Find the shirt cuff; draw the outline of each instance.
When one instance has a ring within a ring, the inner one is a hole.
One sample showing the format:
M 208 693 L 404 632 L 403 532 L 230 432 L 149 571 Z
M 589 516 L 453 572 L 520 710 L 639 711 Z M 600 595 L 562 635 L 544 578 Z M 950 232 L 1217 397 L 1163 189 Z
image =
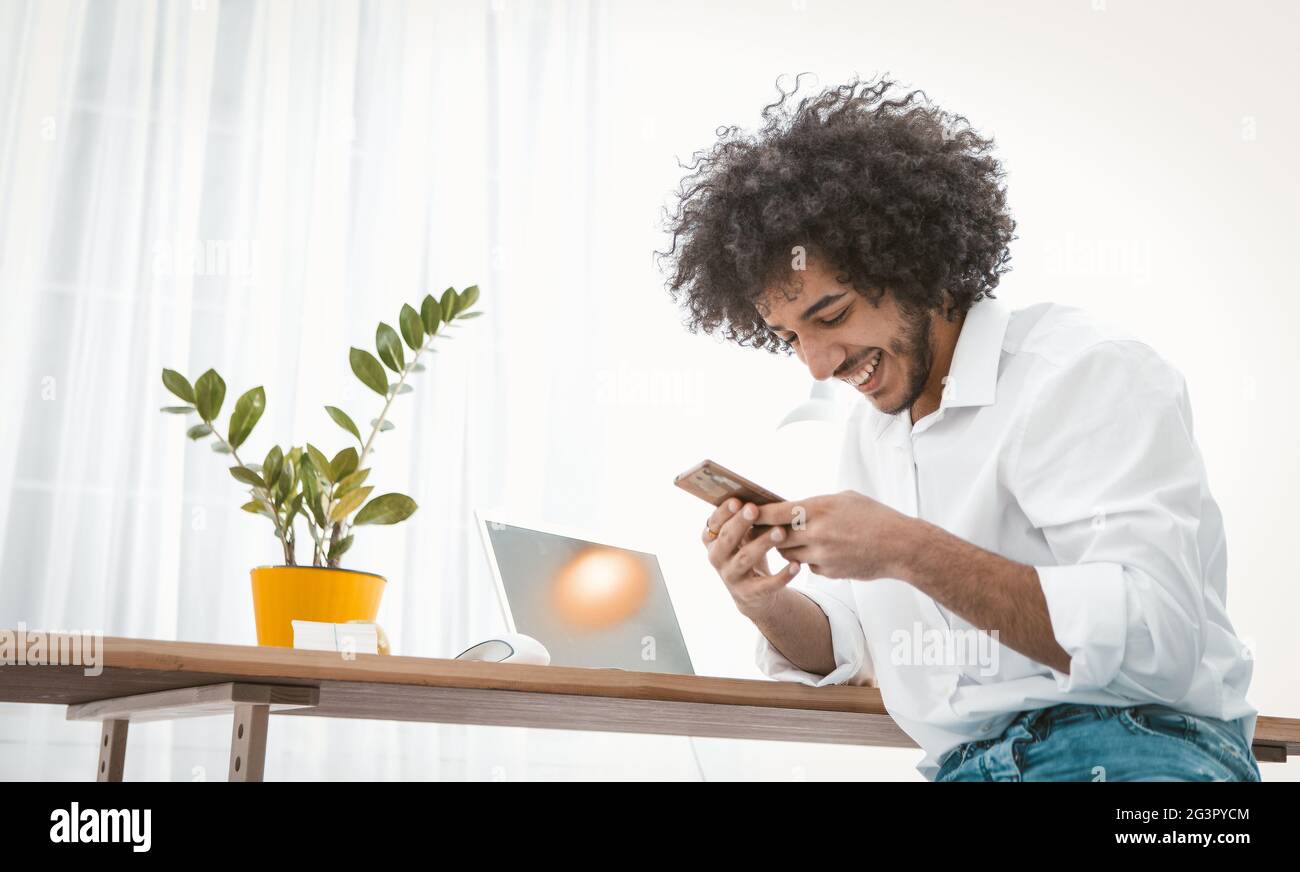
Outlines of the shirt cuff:
M 760 632 L 757 639 L 756 661 L 759 668 L 768 676 L 780 681 L 796 682 L 812 686 L 843 684 L 861 685 L 874 684 L 874 671 L 860 622 L 855 611 L 836 596 L 820 591 L 799 587 L 794 589 L 811 600 L 821 609 L 828 619 L 836 668 L 825 676 L 801 670 L 777 650 Z
M 1115 563 L 1098 563 L 1035 567 L 1046 602 L 1056 642 L 1071 656 L 1069 674 L 1051 670 L 1061 691 L 1081 691 L 1107 688 L 1118 676 L 1125 652 L 1128 612 L 1123 566 Z

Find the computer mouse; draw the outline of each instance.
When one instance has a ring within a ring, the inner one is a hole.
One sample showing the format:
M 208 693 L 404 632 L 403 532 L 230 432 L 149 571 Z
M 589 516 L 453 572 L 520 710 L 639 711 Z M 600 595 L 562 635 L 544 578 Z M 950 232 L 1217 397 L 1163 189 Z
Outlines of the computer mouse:
M 514 633 L 504 633 L 470 647 L 455 657 L 456 660 L 517 663 L 532 665 L 550 665 L 550 654 L 542 643 L 530 636 Z

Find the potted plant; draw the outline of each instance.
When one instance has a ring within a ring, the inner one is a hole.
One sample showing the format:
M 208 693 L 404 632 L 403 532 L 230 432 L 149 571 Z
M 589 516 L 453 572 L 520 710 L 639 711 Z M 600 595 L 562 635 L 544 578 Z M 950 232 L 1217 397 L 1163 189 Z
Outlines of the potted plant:
M 357 378 L 383 399 L 366 437 L 348 414 L 336 406 L 324 406 L 329 418 L 357 441 L 330 457 L 310 442 L 302 446 L 272 446 L 260 464 L 246 462 L 239 453 L 264 412 L 266 399 L 263 387 L 254 387 L 237 398 L 223 433 L 217 422 L 226 394 L 225 381 L 211 368 L 192 382 L 170 368 L 162 371 L 163 386 L 185 404 L 162 407 L 162 412 L 197 416 L 200 420 L 186 431 L 190 440 L 213 438 L 212 450 L 231 459 L 230 475 L 250 490 L 243 510 L 266 517 L 272 524 L 283 554 L 284 565 L 251 569 L 258 644 L 293 647 L 292 619 L 330 622 L 375 621 L 386 581 L 380 575 L 339 568 L 340 561 L 352 545 L 357 526 L 398 524 L 417 510 L 416 502 L 402 492 L 372 496 L 369 463 L 378 435 L 394 428 L 388 416 L 397 397 L 412 390 L 411 376 L 426 369 L 421 360 L 445 328 L 483 313 L 471 310 L 480 295 L 476 285 L 458 293 L 449 287 L 439 299 L 426 295 L 418 311 L 407 303 L 400 311 L 397 329 L 381 321 L 375 336 L 377 356 L 357 347 L 350 348 L 350 366 Z M 311 541 L 312 565 L 299 566 L 296 557 L 298 522 L 303 522 Z M 396 375 L 392 383 L 385 368 Z

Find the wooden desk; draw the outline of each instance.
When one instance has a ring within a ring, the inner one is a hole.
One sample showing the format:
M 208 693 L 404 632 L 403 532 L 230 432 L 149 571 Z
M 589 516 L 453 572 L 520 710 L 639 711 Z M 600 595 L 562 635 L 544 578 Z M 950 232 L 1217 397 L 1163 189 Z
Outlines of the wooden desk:
M 68 665 L 0 665 L 0 701 L 66 705 L 68 719 L 103 723 L 97 778 L 104 781 L 121 780 L 129 722 L 233 713 L 230 780 L 261 781 L 270 715 L 333 717 L 907 747 L 916 747 L 887 714 L 877 689 L 839 686 L 812 688 L 790 683 L 549 666 L 545 667 L 361 654 L 350 660 L 336 653 L 277 648 L 112 638 L 103 639 L 100 675 L 87 675 L 84 667 Z M 1300 720 L 1260 716 L 1253 746 L 1260 761 L 1280 761 L 1300 752 Z

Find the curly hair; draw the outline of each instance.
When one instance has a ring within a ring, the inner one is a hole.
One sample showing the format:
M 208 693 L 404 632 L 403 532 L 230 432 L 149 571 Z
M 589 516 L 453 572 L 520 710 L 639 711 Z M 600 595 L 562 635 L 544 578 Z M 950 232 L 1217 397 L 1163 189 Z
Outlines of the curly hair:
M 778 100 L 762 109 L 762 128 L 750 135 L 733 126 L 719 128 L 715 146 L 695 153 L 677 193 L 677 208 L 665 214 L 673 246 L 658 256 L 670 262 L 669 291 L 688 314 L 687 327 L 774 352 L 788 346 L 764 324 L 757 302 L 767 288 L 792 286 L 796 246 L 822 260 L 875 305 L 887 290 L 910 310 L 939 308 L 946 290 L 954 304 L 950 318 L 992 293 L 1009 264 L 1015 225 L 1007 206 L 1002 166 L 990 153 L 994 142 L 975 133 L 964 117 L 942 111 L 919 89 L 891 96 L 898 83 L 883 77 L 872 81 L 855 80 L 796 101 L 800 78 L 787 93 L 777 81 Z

